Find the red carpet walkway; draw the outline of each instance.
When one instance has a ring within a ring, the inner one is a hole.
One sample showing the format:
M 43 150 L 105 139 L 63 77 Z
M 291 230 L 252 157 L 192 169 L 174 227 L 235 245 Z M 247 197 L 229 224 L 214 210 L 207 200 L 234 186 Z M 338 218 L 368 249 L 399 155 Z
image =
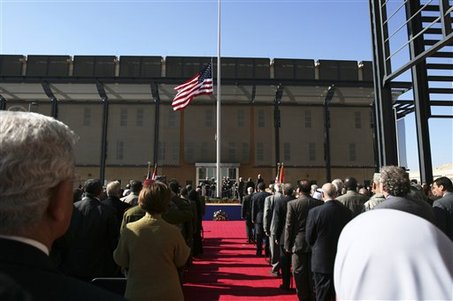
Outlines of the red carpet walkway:
M 245 226 L 243 221 L 203 221 L 204 233 L 204 253 L 199 259 L 195 259 L 192 266 L 185 276 L 184 293 L 186 301 L 241 300 L 267 300 L 294 301 L 298 300 L 295 291 L 287 292 L 278 288 L 281 283 L 281 279 L 272 275 L 270 266 L 263 257 L 256 257 L 254 245 L 246 243 Z

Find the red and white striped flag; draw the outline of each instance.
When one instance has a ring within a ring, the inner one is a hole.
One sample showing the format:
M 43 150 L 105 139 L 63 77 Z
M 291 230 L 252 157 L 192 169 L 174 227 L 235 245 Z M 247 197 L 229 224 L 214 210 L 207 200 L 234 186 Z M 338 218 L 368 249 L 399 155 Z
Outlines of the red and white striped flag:
M 190 104 L 193 98 L 199 95 L 209 95 L 213 93 L 212 67 L 210 63 L 202 69 L 198 74 L 188 81 L 174 88 L 177 90 L 177 94 L 173 100 L 172 105 L 174 111 L 183 109 Z

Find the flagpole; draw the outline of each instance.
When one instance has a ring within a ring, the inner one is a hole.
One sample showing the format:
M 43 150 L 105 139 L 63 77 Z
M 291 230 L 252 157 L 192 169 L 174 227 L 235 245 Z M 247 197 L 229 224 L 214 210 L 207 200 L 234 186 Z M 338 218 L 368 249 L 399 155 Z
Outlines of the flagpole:
M 221 175 L 220 160 L 221 161 L 221 125 L 221 64 L 220 60 L 221 46 L 221 0 L 218 0 L 218 29 L 217 62 L 217 121 L 216 144 L 216 165 L 217 183 L 216 185 L 217 197 L 221 197 L 222 186 Z

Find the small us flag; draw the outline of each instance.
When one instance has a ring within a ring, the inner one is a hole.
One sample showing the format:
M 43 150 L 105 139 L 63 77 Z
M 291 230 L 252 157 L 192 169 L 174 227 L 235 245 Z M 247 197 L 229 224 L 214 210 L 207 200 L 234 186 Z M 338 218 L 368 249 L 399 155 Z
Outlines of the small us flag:
M 199 95 L 209 95 L 213 93 L 212 67 L 210 62 L 196 75 L 188 81 L 176 87 L 177 94 L 173 100 L 172 105 L 174 111 L 183 109 L 190 104 L 193 98 Z

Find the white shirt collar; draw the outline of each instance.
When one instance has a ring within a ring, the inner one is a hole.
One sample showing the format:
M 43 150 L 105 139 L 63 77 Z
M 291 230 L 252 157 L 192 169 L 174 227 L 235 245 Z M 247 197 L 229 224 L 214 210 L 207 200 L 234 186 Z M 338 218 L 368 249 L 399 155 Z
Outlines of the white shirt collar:
M 17 236 L 4 235 L 0 235 L 0 238 L 18 241 L 32 246 L 40 250 L 46 254 L 48 257 L 49 255 L 49 249 L 43 244 L 33 239 Z

